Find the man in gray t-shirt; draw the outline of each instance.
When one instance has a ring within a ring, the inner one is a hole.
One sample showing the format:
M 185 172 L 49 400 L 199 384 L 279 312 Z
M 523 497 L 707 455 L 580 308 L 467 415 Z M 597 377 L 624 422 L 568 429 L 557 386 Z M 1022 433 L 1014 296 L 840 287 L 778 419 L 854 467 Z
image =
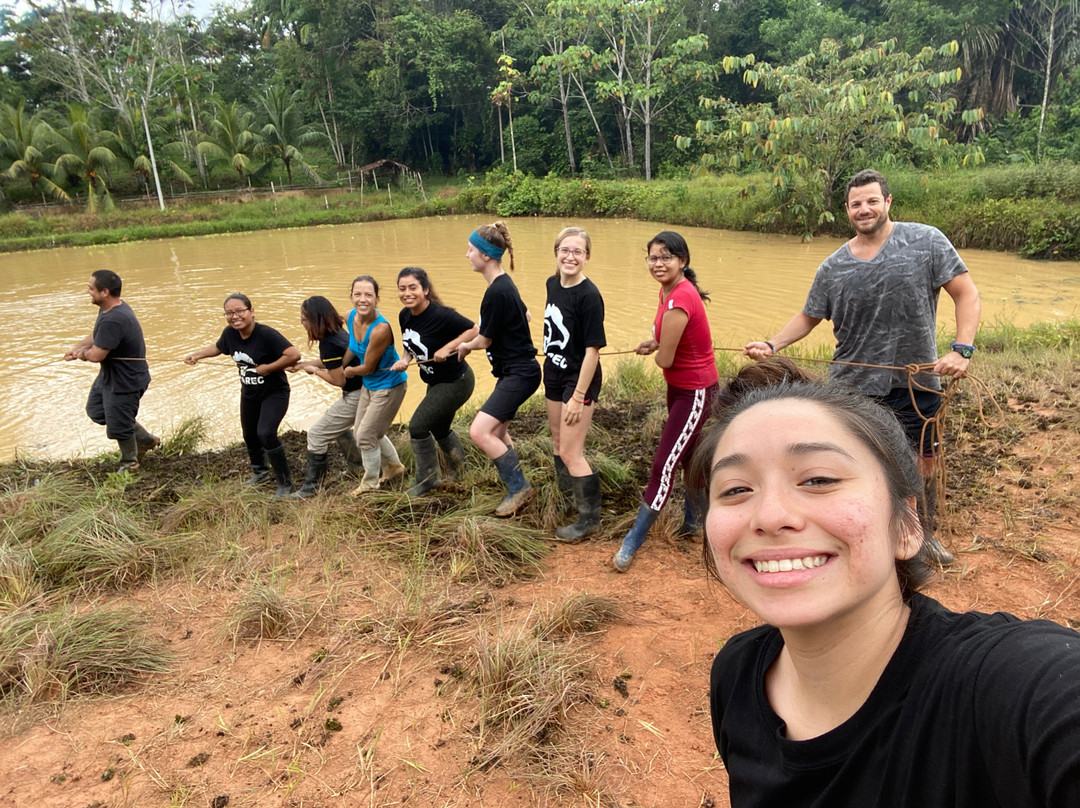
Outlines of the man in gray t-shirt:
M 803 309 L 769 340 L 748 342 L 743 354 L 760 361 L 808 335 L 823 319 L 831 320 L 836 341 L 834 361 L 893 366 L 934 363 L 933 374 L 917 374 L 915 383 L 931 390 L 941 390 L 938 375 L 964 376 L 971 358 L 981 310 L 979 293 L 954 247 L 939 230 L 928 225 L 890 221 L 891 197 L 885 177 L 873 170 L 864 170 L 852 177 L 847 186 L 845 208 L 856 235 L 820 264 Z M 906 372 L 837 364 L 831 366 L 830 377 L 877 399 L 894 411 L 919 454 L 924 477 L 931 477 L 936 449 L 922 424 L 940 407 L 940 395 L 916 390 L 913 405 Z M 938 296 L 943 288 L 955 305 L 956 336 L 952 351 L 939 358 L 936 347 L 936 320 Z M 952 557 L 939 545 L 929 548 L 939 562 L 948 563 Z

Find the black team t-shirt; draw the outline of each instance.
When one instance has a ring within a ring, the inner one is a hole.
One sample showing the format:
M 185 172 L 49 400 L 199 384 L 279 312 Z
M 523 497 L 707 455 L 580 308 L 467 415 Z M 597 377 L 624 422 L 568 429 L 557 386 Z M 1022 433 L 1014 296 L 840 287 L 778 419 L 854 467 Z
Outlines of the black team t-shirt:
M 332 370 L 341 367 L 344 355 L 349 346 L 349 336 L 347 331 L 343 328 L 335 333 L 329 334 L 319 341 L 320 358 L 326 370 Z M 363 388 L 363 376 L 354 376 L 345 380 L 342 395 Z M 363 363 L 359 358 L 354 356 L 349 366 L 358 366 Z
M 536 350 L 532 342 L 525 307 L 516 286 L 508 275 L 504 274 L 495 278 L 486 290 L 481 304 L 479 333 L 492 341 L 486 352 L 495 377 L 500 377 L 512 371 L 515 367 L 535 363 Z
M 225 328 L 216 344 L 216 348 L 236 362 L 242 385 L 242 395 L 257 398 L 290 389 L 285 371 L 281 370 L 262 377 L 254 369 L 259 365 L 272 363 L 280 359 L 291 343 L 275 329 L 256 322 L 250 336 L 246 339 L 242 338 L 239 332 L 231 327 Z
M 464 332 L 473 327 L 474 323 L 451 308 L 435 302 L 430 302 L 424 311 L 415 317 L 408 308 L 403 308 L 399 315 L 403 347 L 417 360 L 430 360 L 436 351 Z M 465 365 L 457 360 L 456 355 L 452 355 L 444 362 L 425 361 L 418 365 L 421 379 L 428 384 L 453 382 L 460 378 L 465 370 Z

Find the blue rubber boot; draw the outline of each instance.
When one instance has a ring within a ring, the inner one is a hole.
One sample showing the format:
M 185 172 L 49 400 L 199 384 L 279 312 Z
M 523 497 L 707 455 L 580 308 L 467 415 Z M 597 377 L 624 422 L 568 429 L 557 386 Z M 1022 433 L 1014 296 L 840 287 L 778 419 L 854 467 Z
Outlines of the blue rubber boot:
M 518 456 L 514 448 L 509 448 L 505 453 L 493 461 L 500 478 L 508 490 L 508 493 L 495 509 L 495 516 L 503 518 L 512 516 L 530 501 L 534 493 L 534 489 L 523 474 Z
M 649 531 L 659 516 L 659 512 L 642 503 L 637 514 L 633 527 L 624 538 L 620 548 L 613 557 L 613 563 L 617 571 L 624 572 L 630 567 L 634 556 L 647 537 Z
M 702 534 L 704 520 L 707 510 L 707 488 L 685 488 L 684 521 L 679 533 L 686 536 Z

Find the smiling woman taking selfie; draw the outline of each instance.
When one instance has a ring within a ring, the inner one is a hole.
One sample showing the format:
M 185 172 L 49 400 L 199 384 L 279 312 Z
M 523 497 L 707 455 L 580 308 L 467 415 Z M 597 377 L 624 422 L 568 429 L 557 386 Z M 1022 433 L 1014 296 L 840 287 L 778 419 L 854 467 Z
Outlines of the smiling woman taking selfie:
M 963 808 L 1080 805 L 1080 634 L 1048 621 L 1023 621 L 1006 614 L 955 613 L 917 591 L 932 574 L 926 543 L 928 532 L 917 513 L 923 485 L 915 454 L 895 417 L 878 404 L 840 388 L 800 382 L 758 388 L 729 401 L 702 440 L 694 465 L 708 475 L 709 499 L 706 532 L 710 568 L 736 599 L 767 624 L 728 639 L 713 664 L 710 697 L 714 737 L 730 778 L 731 806 L 903 806 Z

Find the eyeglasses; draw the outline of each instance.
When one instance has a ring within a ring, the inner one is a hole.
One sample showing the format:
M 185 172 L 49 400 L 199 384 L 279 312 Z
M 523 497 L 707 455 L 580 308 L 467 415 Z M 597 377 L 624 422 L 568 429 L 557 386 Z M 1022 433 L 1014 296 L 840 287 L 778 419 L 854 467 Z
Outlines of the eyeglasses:
M 659 255 L 648 255 L 646 258 L 646 262 L 650 264 L 658 263 L 662 263 L 666 264 L 670 262 L 674 259 L 674 256 L 669 254 L 663 254 Z
M 558 247 L 557 254 L 561 257 L 567 257 L 572 256 L 579 259 L 586 256 L 586 251 L 580 248 Z
M 247 307 L 241 309 L 227 310 L 224 311 L 224 317 L 227 319 L 231 319 L 240 316 L 245 312 L 251 310 Z

